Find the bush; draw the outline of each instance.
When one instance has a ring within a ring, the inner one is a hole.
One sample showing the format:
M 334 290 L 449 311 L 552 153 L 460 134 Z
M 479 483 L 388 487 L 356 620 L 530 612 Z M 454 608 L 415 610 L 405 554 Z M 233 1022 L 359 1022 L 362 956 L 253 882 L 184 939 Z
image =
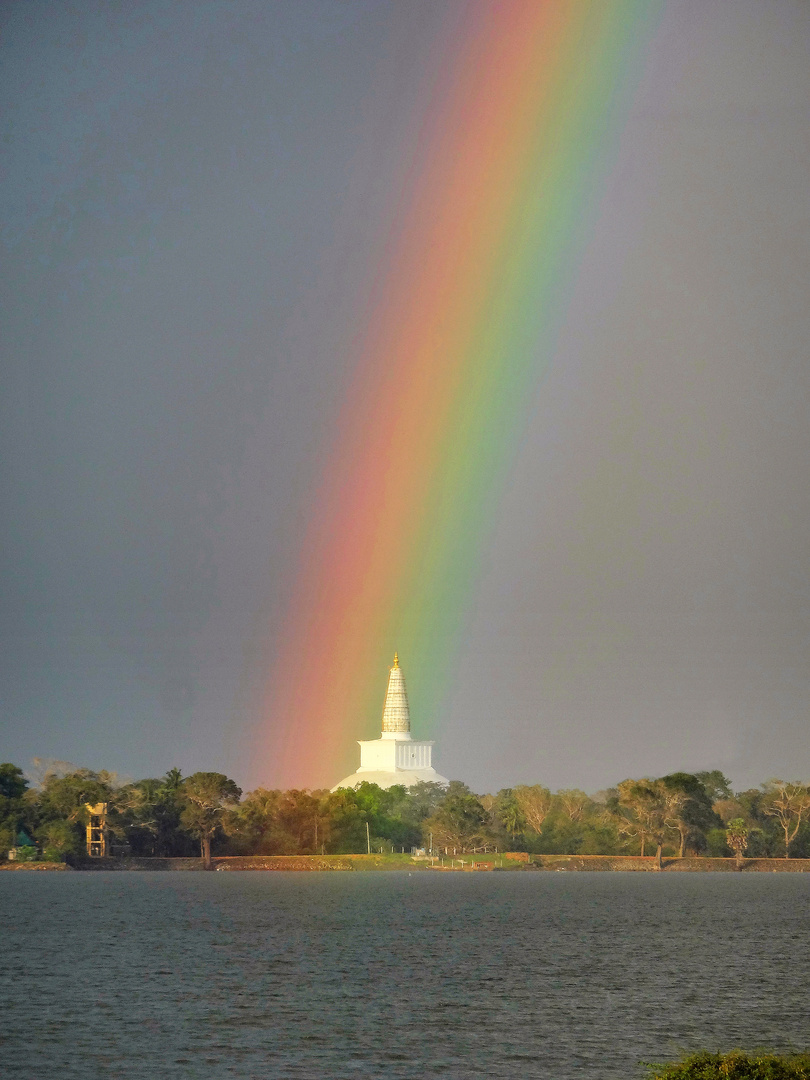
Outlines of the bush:
M 781 1056 L 763 1053 L 750 1055 L 739 1052 L 733 1052 L 726 1055 L 703 1052 L 686 1058 L 683 1062 L 666 1065 L 654 1065 L 648 1067 L 655 1070 L 649 1080 L 810 1080 L 810 1055 L 803 1054 L 799 1055 Z
M 34 862 L 38 860 L 38 851 L 36 847 L 27 845 L 25 846 L 16 847 L 16 856 L 15 861 L 20 862 Z
M 43 850 L 41 860 L 39 861 L 60 863 L 65 861 L 65 853 L 57 848 L 46 846 Z

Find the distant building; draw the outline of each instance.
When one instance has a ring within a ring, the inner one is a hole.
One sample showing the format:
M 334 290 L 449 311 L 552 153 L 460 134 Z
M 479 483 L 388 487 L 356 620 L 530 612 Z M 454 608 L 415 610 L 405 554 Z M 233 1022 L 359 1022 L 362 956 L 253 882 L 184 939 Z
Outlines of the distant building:
M 29 861 L 38 854 L 36 844 L 25 831 L 22 827 L 16 833 L 15 844 L 8 852 L 7 857 L 9 861 Z
M 398 655 L 394 654 L 394 665 L 390 668 L 383 712 L 381 738 L 374 740 L 360 741 L 360 765 L 357 771 L 344 779 L 332 789 L 353 788 L 362 782 L 374 783 L 386 789 L 396 785 L 411 786 L 421 782 L 433 782 L 445 785 L 450 782 L 432 768 L 433 741 L 415 741 L 411 737 L 409 708 L 403 672 L 399 665 Z

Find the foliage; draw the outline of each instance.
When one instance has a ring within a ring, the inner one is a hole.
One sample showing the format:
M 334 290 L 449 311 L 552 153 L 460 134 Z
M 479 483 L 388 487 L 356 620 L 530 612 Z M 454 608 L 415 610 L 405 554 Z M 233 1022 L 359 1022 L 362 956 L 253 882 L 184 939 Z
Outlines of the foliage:
M 51 861 L 64 861 L 66 856 L 80 854 L 83 849 L 83 840 L 80 829 L 69 821 L 55 819 L 45 823 L 39 832 L 39 839 L 42 846 L 45 859 Z
M 764 810 L 765 814 L 776 819 L 784 834 L 784 857 L 788 859 L 791 842 L 795 839 L 804 820 L 810 812 L 810 786 L 795 782 L 773 779 L 764 786 L 765 797 Z
M 688 801 L 688 796 L 681 786 L 668 784 L 665 779 L 654 780 L 626 780 L 618 785 L 618 802 L 627 813 L 625 830 L 631 832 L 631 823 L 640 839 L 643 855 L 645 841 L 649 839 L 656 845 L 656 857 L 660 868 L 663 847 L 671 831 L 681 831 L 684 811 Z
M 461 850 L 471 847 L 494 843 L 487 813 L 481 802 L 466 785 L 458 781 L 452 781 L 433 815 L 422 823 L 422 834 L 425 842 L 429 843 L 432 835 L 434 849 Z
M 651 1074 L 650 1080 L 810 1080 L 810 1055 L 798 1055 L 782 1056 L 770 1054 L 749 1054 L 734 1052 L 725 1055 L 714 1053 L 703 1052 L 691 1056 L 677 1064 L 648 1066 L 656 1071 Z
M 727 843 L 727 834 L 725 828 L 715 828 L 709 830 L 704 834 L 705 844 L 705 854 L 707 857 L 720 858 L 725 858 L 732 854 Z
M 555 799 L 557 803 L 572 822 L 577 822 L 582 820 L 590 801 L 586 793 L 578 789 L 562 789 L 556 793 Z
M 729 847 L 734 851 L 739 862 L 747 846 L 749 831 L 743 818 L 737 818 L 731 820 L 728 824 L 726 832 L 726 841 Z
M 49 774 L 45 777 L 39 799 L 40 816 L 45 820 L 64 819 L 74 822 L 86 823 L 85 804 L 95 804 L 101 802 L 111 802 L 113 790 L 110 781 L 111 773 L 97 773 L 88 769 L 79 769 L 64 776 Z
M 108 834 L 118 849 L 144 856 L 190 855 L 198 848 L 209 862 L 212 845 L 221 853 L 249 855 L 364 854 L 370 837 L 372 851 L 408 851 L 433 839 L 434 850 L 486 847 L 540 854 L 619 855 L 645 853 L 652 841 L 659 854 L 700 853 L 728 858 L 744 833 L 747 858 L 810 855 L 810 789 L 805 785 L 774 780 L 756 789 L 733 793 L 722 772 L 672 773 L 657 779 L 628 779 L 593 798 L 576 788 L 553 792 L 543 785 L 519 785 L 480 797 L 460 782 L 383 788 L 363 782 L 357 788 L 326 791 L 257 789 L 243 796 L 234 781 L 219 773 L 196 773 L 187 779 L 174 767 L 163 776 L 122 783 L 115 774 L 48 760 L 37 762 L 38 786 L 29 787 L 22 770 L 9 762 L 0 766 L 0 859 L 19 842 L 21 830 L 52 858 L 61 859 L 85 850 L 86 803 L 106 802 Z
M 240 788 L 230 779 L 223 774 L 212 772 L 198 772 L 187 778 L 178 789 L 183 805 L 180 816 L 182 824 L 191 834 L 199 839 L 201 847 L 201 855 L 207 867 L 211 865 L 211 841 L 221 824 L 226 808 L 238 803 L 242 793 Z
M 25 845 L 23 846 L 17 847 L 15 861 L 20 862 L 32 862 L 37 861 L 39 857 L 37 847 Z
M 166 856 L 191 854 L 188 834 L 182 829 L 180 819 L 182 807 L 182 775 L 179 769 L 172 768 L 160 779 L 143 779 L 120 789 L 115 798 L 115 832 L 118 837 L 125 840 L 136 855 L 157 855 Z
M 15 844 L 16 828 L 8 822 L 2 822 L 0 825 L 0 858 L 5 859 L 9 851 Z
M 679 846 L 678 855 L 683 858 L 687 845 L 696 853 L 705 849 L 705 835 L 708 830 L 718 827 L 722 823 L 713 809 L 713 804 L 706 779 L 701 780 L 699 776 L 682 772 L 676 772 L 661 778 L 661 783 L 675 795 L 679 794 L 683 797 L 671 811 L 671 827 L 676 828 L 679 836 Z M 714 790 L 726 790 L 727 782 L 720 771 L 701 774 L 704 778 L 713 777 L 711 785 Z
M 0 858 L 5 859 L 9 850 L 14 847 L 17 831 L 25 816 L 25 803 L 24 798 L 28 785 L 21 769 L 10 763 L 2 763 L 0 767 Z
M 543 823 L 552 809 L 552 797 L 549 789 L 540 785 L 521 785 L 513 788 L 513 794 L 527 826 L 538 835 L 542 832 Z
M 24 776 L 22 769 L 10 763 L 2 763 L 0 767 L 0 800 L 12 801 L 20 799 L 28 787 L 28 783 Z M 4 804 L 0 803 L 0 808 Z
M 695 779 L 700 783 L 710 803 L 714 804 L 718 800 L 732 798 L 732 792 L 729 779 L 719 770 L 704 771 L 694 774 Z
M 499 791 L 495 797 L 486 796 L 481 801 L 484 808 L 488 811 L 493 829 L 505 833 L 505 839 L 514 841 L 523 834 L 527 826 L 527 822 L 520 804 L 514 792 L 510 787 Z

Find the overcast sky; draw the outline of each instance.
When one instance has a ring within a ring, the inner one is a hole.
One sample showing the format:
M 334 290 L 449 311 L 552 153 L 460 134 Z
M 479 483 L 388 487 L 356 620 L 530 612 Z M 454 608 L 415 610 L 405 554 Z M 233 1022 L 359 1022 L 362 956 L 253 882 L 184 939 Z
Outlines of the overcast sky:
M 268 643 L 279 630 L 290 578 L 329 440 L 323 439 L 352 372 L 351 342 L 434 78 L 466 6 L 453 0 L 124 3 L 7 2 L 0 13 L 2 120 L 2 720 L 0 758 L 25 766 L 37 755 L 141 777 L 179 768 L 226 771 L 245 788 L 274 782 L 272 764 L 253 757 Z M 524 781 L 597 790 L 626 777 L 721 767 L 740 788 L 775 775 L 810 779 L 808 626 L 810 506 L 810 4 L 797 0 L 669 0 L 652 46 L 553 361 L 508 481 L 443 716 L 434 723 L 437 769 L 484 792 Z

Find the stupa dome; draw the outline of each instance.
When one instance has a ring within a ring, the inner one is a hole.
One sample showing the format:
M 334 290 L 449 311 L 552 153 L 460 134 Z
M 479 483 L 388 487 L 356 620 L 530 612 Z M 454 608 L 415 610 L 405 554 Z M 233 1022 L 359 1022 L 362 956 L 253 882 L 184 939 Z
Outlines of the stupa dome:
M 332 790 L 355 787 L 365 781 L 387 788 L 397 785 L 412 786 L 421 782 L 435 782 L 445 785 L 450 782 L 432 768 L 433 741 L 415 740 L 411 736 L 410 713 L 404 674 L 399 664 L 399 655 L 395 653 L 393 666 L 389 670 L 388 680 L 383 708 L 381 737 L 375 740 L 360 741 L 361 759 L 358 770 L 338 783 Z

